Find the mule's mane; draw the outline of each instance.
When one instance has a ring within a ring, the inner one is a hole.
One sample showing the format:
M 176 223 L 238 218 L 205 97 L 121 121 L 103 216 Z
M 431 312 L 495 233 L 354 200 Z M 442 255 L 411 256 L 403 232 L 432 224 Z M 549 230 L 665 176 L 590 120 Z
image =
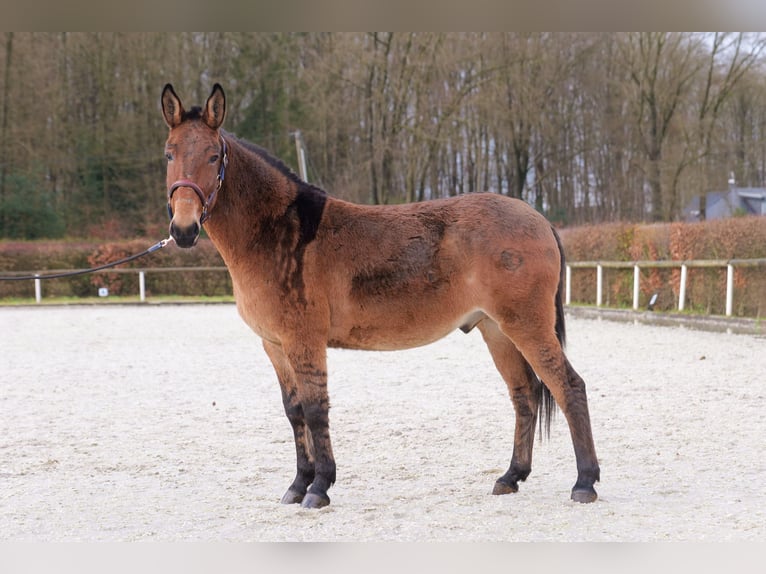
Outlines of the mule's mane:
M 233 141 L 250 152 L 256 155 L 262 160 L 275 169 L 301 188 L 309 188 L 322 194 L 327 195 L 326 191 L 301 179 L 294 171 L 281 160 L 262 147 L 244 139 L 240 138 L 233 134 L 224 130 L 221 130 L 222 135 L 228 139 Z

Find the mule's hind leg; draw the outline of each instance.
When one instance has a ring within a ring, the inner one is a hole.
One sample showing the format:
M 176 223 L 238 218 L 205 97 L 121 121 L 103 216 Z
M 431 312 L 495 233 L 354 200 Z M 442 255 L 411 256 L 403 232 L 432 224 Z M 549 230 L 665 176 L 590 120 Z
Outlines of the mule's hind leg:
M 516 347 L 506 335 L 502 333 L 495 322 L 488 318 L 477 324 L 495 364 L 506 384 L 513 404 L 516 416 L 515 424 L 514 445 L 509 470 L 496 481 L 493 491 L 496 495 L 518 492 L 518 481 L 525 481 L 531 470 L 531 464 L 535 430 L 540 400 L 540 383 L 523 357 Z
M 311 434 L 305 422 L 305 418 L 302 406 L 298 396 L 296 375 L 280 347 L 264 340 L 263 346 L 275 369 L 280 385 L 285 412 L 293 430 L 296 450 L 297 470 L 294 480 L 281 499 L 281 503 L 285 504 L 302 503 L 308 488 L 314 479 L 315 472 Z
M 552 324 L 548 326 L 539 321 L 521 323 L 517 321 L 501 325 L 501 329 L 511 338 L 535 372 L 547 386 L 566 418 L 569 426 L 575 453 L 578 475 L 576 483 L 572 489 L 571 498 L 579 502 L 594 502 L 598 497 L 593 485 L 600 479 L 600 470 L 595 451 L 592 433 L 584 381 L 569 363 L 557 338 Z

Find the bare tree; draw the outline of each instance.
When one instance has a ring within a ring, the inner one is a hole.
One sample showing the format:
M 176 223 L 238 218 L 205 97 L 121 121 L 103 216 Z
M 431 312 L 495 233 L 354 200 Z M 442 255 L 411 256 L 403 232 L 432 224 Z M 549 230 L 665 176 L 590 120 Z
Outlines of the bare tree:
M 14 32 L 6 32 L 5 52 L 3 80 L 3 93 L 2 116 L 0 127 L 0 150 L 2 153 L 0 160 L 0 206 L 4 207 L 6 200 L 6 181 L 10 159 L 10 153 L 8 145 L 9 138 L 8 129 L 8 120 L 10 105 L 11 70 L 13 62 L 13 46 Z M 1 228 L 6 228 L 6 212 L 3 208 L 0 223 Z
M 728 179 L 728 170 L 722 168 L 712 155 L 716 132 L 720 129 L 719 120 L 725 104 L 731 96 L 736 86 L 758 61 L 766 45 L 766 39 L 747 35 L 743 33 L 714 33 L 710 41 L 709 55 L 697 105 L 698 109 L 696 125 L 691 126 L 695 131 L 705 175 L 705 187 L 710 188 L 711 184 L 723 187 Z M 706 219 L 706 193 L 700 193 L 700 219 Z
M 226 127 L 295 165 L 294 144 L 289 135 L 299 129 L 307 146 L 311 178 L 334 193 L 356 201 L 387 203 L 418 200 L 477 191 L 492 191 L 522 198 L 559 223 L 678 218 L 690 197 L 724 185 L 730 171 L 744 184 L 763 185 L 766 175 L 766 87 L 763 77 L 764 35 L 731 33 L 272 33 L 14 33 L 0 37 L 0 201 L 17 197 L 15 216 L 60 218 L 70 235 L 83 235 L 113 225 L 124 226 L 121 234 L 146 233 L 165 225 L 156 187 L 162 180 L 161 144 L 164 130 L 157 109 L 157 92 L 168 81 L 199 103 L 215 80 L 225 84 L 231 104 Z M 33 234 L 25 223 L 13 233 Z M 5 214 L 1 233 L 10 233 Z
M 676 204 L 676 189 L 665 190 L 663 180 L 664 156 L 671 128 L 696 76 L 703 66 L 700 56 L 700 41 L 685 33 L 648 32 L 627 34 L 621 45 L 624 62 L 628 69 L 633 87 L 632 103 L 640 136 L 641 150 L 645 157 L 645 174 L 650 193 L 650 215 L 652 220 L 659 221 L 667 217 Z M 684 155 L 680 162 L 688 161 Z

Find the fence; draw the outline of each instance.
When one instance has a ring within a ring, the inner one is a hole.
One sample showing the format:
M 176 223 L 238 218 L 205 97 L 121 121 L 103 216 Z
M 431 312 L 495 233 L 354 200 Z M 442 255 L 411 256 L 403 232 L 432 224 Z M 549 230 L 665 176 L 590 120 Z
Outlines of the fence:
M 603 276 L 604 268 L 627 269 L 633 268 L 633 310 L 639 310 L 641 268 L 680 268 L 680 281 L 678 295 L 677 309 L 682 312 L 685 307 L 688 282 L 688 268 L 726 268 L 725 315 L 730 317 L 733 313 L 734 297 L 734 271 L 736 267 L 766 267 L 766 259 L 734 259 L 730 260 L 702 260 L 680 261 L 635 261 L 631 262 L 599 261 L 585 261 L 568 263 L 566 267 L 566 290 L 565 299 L 567 305 L 571 304 L 572 286 L 572 268 L 596 268 L 596 304 L 599 308 L 603 304 L 604 286 Z
M 227 268 L 223 266 L 202 266 L 200 267 L 173 267 L 113 269 L 94 272 L 97 274 L 133 274 L 138 276 L 138 290 L 139 300 L 142 302 L 146 301 L 146 274 L 151 274 L 179 272 L 228 272 Z M 41 303 L 43 296 L 43 287 L 45 280 L 37 277 L 34 281 L 35 299 L 37 303 Z M 70 271 L 72 270 L 51 270 L 44 273 L 49 274 Z M 18 275 L 28 275 L 37 274 L 37 272 L 17 272 Z
M 680 311 L 684 310 L 686 302 L 690 268 L 726 268 L 725 307 L 725 316 L 732 316 L 734 306 L 734 270 L 738 267 L 766 267 L 766 259 L 734 259 L 730 260 L 652 261 L 589 261 L 571 262 L 567 264 L 565 276 L 566 282 L 565 301 L 568 306 L 572 303 L 572 269 L 596 269 L 596 307 L 602 307 L 604 302 L 604 269 L 633 269 L 632 298 L 632 306 L 634 310 L 639 310 L 641 290 L 641 269 L 667 268 L 680 269 L 680 278 L 676 308 Z M 121 273 L 138 275 L 138 293 L 140 302 L 146 301 L 146 275 L 150 273 L 201 272 L 227 272 L 227 268 L 222 266 L 212 267 L 179 267 L 114 269 L 101 271 L 97 273 Z M 35 278 L 35 299 L 37 303 L 42 303 L 44 280 Z

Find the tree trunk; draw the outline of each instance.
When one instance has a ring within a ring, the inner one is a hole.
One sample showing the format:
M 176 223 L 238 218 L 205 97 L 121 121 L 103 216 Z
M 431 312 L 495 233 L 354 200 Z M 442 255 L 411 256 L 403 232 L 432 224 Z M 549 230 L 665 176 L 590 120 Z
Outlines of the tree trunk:
M 6 53 L 4 74 L 3 93 L 2 122 L 0 126 L 0 150 L 2 150 L 2 157 L 0 157 L 0 206 L 4 206 L 6 201 L 6 180 L 10 156 L 8 145 L 8 120 L 10 89 L 10 74 L 12 62 L 13 42 L 14 32 L 6 32 Z M 0 226 L 3 230 L 7 229 L 6 215 L 6 211 L 4 208 L 0 213 L 2 217 L 0 221 Z

